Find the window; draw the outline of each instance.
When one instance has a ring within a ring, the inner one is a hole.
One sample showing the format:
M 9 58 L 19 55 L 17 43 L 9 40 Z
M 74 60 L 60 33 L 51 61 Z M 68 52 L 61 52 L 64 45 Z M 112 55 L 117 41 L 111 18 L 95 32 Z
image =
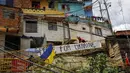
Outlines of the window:
M 37 33 L 37 21 L 26 21 L 26 31 L 25 29 L 26 33 Z
M 65 10 L 70 11 L 70 6 L 67 4 L 62 4 L 62 10 Z
M 82 27 L 82 30 L 86 30 L 86 28 L 84 27 Z
M 102 36 L 102 33 L 101 28 L 99 28 L 95 27 L 95 34 Z
M 48 30 L 53 30 L 57 31 L 57 23 L 55 22 L 48 22 Z
M 40 6 L 40 2 L 32 1 L 32 7 L 34 8 L 38 8 L 39 10 Z
M 6 0 L 0 0 L 0 4 L 5 5 L 6 5 Z
M 53 9 L 54 7 L 55 9 L 55 2 L 53 0 L 49 2 L 49 6 L 48 7 Z
M 3 18 L 14 19 L 15 19 L 15 12 L 12 10 L 3 9 Z
M 14 1 L 14 0 L 6 0 L 6 5 L 11 7 L 15 6 L 13 5 Z

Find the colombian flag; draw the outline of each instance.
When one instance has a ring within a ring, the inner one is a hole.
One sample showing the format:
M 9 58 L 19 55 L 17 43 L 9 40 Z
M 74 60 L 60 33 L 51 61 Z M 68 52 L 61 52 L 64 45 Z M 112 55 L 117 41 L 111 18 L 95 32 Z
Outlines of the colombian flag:
M 43 53 L 40 57 L 41 58 L 45 60 L 45 63 L 49 64 L 53 64 L 52 63 L 54 59 L 55 54 L 54 50 L 52 46 L 52 45 L 51 43 L 48 47 Z

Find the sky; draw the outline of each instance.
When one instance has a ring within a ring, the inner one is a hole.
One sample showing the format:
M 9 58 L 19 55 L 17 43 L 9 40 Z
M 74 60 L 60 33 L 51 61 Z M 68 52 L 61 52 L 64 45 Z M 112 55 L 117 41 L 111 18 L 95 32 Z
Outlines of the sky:
M 126 30 L 124 29 L 130 30 L 130 0 L 111 0 L 106 0 L 108 4 L 109 2 L 111 5 L 111 7 L 109 7 L 109 11 L 110 17 L 112 24 L 114 32 L 115 31 L 122 30 Z M 95 16 L 100 16 L 99 8 L 95 8 L 99 6 L 97 2 L 96 4 L 93 5 L 93 12 Z M 124 19 L 123 18 L 121 9 L 120 5 L 122 4 L 123 11 Z M 106 17 L 106 11 L 103 12 L 104 17 Z M 104 9 L 103 3 L 102 5 L 102 9 Z M 119 1 L 120 1 L 122 2 L 120 3 Z M 92 1 L 94 2 L 95 0 Z

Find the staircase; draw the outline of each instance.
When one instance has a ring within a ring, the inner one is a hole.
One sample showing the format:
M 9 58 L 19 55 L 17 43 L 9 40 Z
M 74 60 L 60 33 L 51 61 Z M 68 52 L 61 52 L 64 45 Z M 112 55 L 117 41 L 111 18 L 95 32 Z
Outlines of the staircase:
M 3 66 L 2 64 L 3 67 L 0 66 L 0 68 L 4 68 L 0 70 L 0 71 L 4 72 L 5 71 L 6 72 L 7 71 L 5 66 L 6 64 L 6 67 L 7 65 L 9 67 L 8 72 L 17 71 L 17 68 L 18 68 L 18 71 L 22 73 L 24 72 L 25 73 L 32 73 L 32 72 L 36 73 L 40 72 L 41 73 L 75 73 L 70 71 L 69 71 L 65 69 L 61 68 L 51 64 L 45 64 L 45 63 L 41 58 L 41 60 L 36 59 L 38 58 L 32 58 L 33 60 L 34 61 L 30 60 L 24 58 L 26 57 L 27 58 L 31 57 L 19 51 L 15 51 L 15 54 L 9 51 L 4 50 L 4 48 L 8 48 L 8 49 L 12 50 L 12 49 L 5 46 L 4 47 L 0 47 L 0 52 L 6 54 L 8 54 L 13 57 L 7 58 L 1 58 L 0 61 L 0 63 L 2 59 L 2 61 L 6 61 L 3 63 L 2 62 Z M 19 68 L 18 67 L 17 65 L 15 66 L 11 64 L 14 62 L 14 64 L 19 63 L 24 63 L 20 66 L 22 67 L 24 68 Z M 21 66 L 24 64 L 25 64 L 25 66 Z M 41 63 L 38 62 L 40 61 Z M 5 65 L 4 66 L 4 63 L 5 63 L 5 64 Z M 18 54 L 20 55 L 17 55 Z

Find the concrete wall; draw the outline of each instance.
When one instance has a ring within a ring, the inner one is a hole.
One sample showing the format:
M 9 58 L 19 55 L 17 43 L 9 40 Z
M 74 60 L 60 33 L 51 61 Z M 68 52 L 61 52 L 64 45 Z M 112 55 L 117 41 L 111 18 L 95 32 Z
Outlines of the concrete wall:
M 71 32 L 71 37 L 72 39 L 77 37 L 78 36 L 85 39 L 85 40 L 89 41 L 102 40 L 106 38 L 103 38 L 109 35 L 111 35 L 111 33 L 110 29 L 99 26 L 93 25 L 92 26 L 90 29 L 89 25 L 87 23 L 83 23 L 81 22 L 77 24 L 69 24 L 70 28 L 75 29 L 77 30 L 71 30 L 70 34 Z M 102 32 L 102 36 L 99 36 L 95 34 L 95 27 L 101 28 Z M 86 30 L 83 30 L 82 27 L 86 28 Z M 91 32 L 92 29 L 92 33 L 94 34 L 89 33 Z
M 48 29 L 48 23 L 47 22 L 43 22 L 42 29 L 43 36 L 45 34 L 48 42 L 49 41 L 61 41 L 62 43 L 63 39 L 63 24 L 59 22 L 57 24 L 57 31 L 49 30 Z M 60 26 L 61 26 L 61 27 L 60 28 Z M 67 31 L 66 30 L 66 32 L 67 32 Z
M 27 36 L 39 37 L 43 37 L 44 35 L 44 33 L 47 39 L 47 41 L 61 41 L 62 43 L 63 39 L 63 24 L 61 22 L 57 22 L 57 31 L 52 30 L 48 30 L 48 25 L 47 21 L 40 21 L 39 19 L 38 24 L 38 32 L 36 33 L 26 33 L 25 30 L 25 20 L 24 23 L 24 30 L 23 34 Z M 65 31 L 67 32 L 67 30 Z M 68 33 L 66 33 L 66 34 L 67 34 Z
M 107 42 L 108 53 L 110 58 L 109 60 L 110 60 L 111 65 L 116 66 L 123 66 L 123 59 L 121 55 L 121 50 L 119 46 L 121 45 L 116 41 L 115 40 L 114 38 L 109 38 L 111 39 L 108 38 L 106 42 Z
M 77 24 L 69 24 L 70 28 L 73 28 L 69 30 L 72 32 L 70 32 L 71 36 L 72 39 L 76 39 L 77 37 L 78 36 L 85 39 L 86 40 L 90 40 L 91 36 L 89 32 L 88 34 L 89 31 L 90 33 L 88 24 L 84 23 L 79 23 Z M 84 28 L 85 28 L 85 30 L 81 29 Z M 76 30 L 73 30 L 74 29 Z
M 103 39 L 105 39 L 104 37 L 108 35 L 111 35 L 111 31 L 108 29 L 100 26 L 92 25 L 91 26 L 91 28 L 89 27 L 90 25 L 89 25 L 86 23 L 79 22 L 78 24 L 69 24 L 70 32 L 71 39 L 77 39 L 77 35 L 78 36 L 88 41 L 105 40 Z M 58 41 L 63 42 L 64 38 L 63 28 L 63 24 L 61 22 L 57 22 L 57 31 L 52 30 L 48 30 L 48 23 L 47 21 L 39 20 L 38 21 L 38 32 L 36 33 L 26 33 L 25 30 L 25 21 L 24 19 L 24 23 L 23 27 L 24 25 L 24 30 L 23 34 L 27 36 L 38 37 L 43 37 L 44 35 L 44 33 L 47 39 L 47 41 Z M 99 36 L 95 34 L 95 27 L 101 28 L 103 36 Z M 69 35 L 68 34 L 68 30 L 66 26 L 65 31 L 65 36 L 67 39 Z M 90 29 L 92 32 L 93 33 L 90 33 Z M 85 28 L 85 30 L 82 29 Z
M 27 39 L 21 38 L 21 42 L 20 46 L 21 44 L 20 49 L 23 50 L 29 48 L 30 48 L 30 39 Z

